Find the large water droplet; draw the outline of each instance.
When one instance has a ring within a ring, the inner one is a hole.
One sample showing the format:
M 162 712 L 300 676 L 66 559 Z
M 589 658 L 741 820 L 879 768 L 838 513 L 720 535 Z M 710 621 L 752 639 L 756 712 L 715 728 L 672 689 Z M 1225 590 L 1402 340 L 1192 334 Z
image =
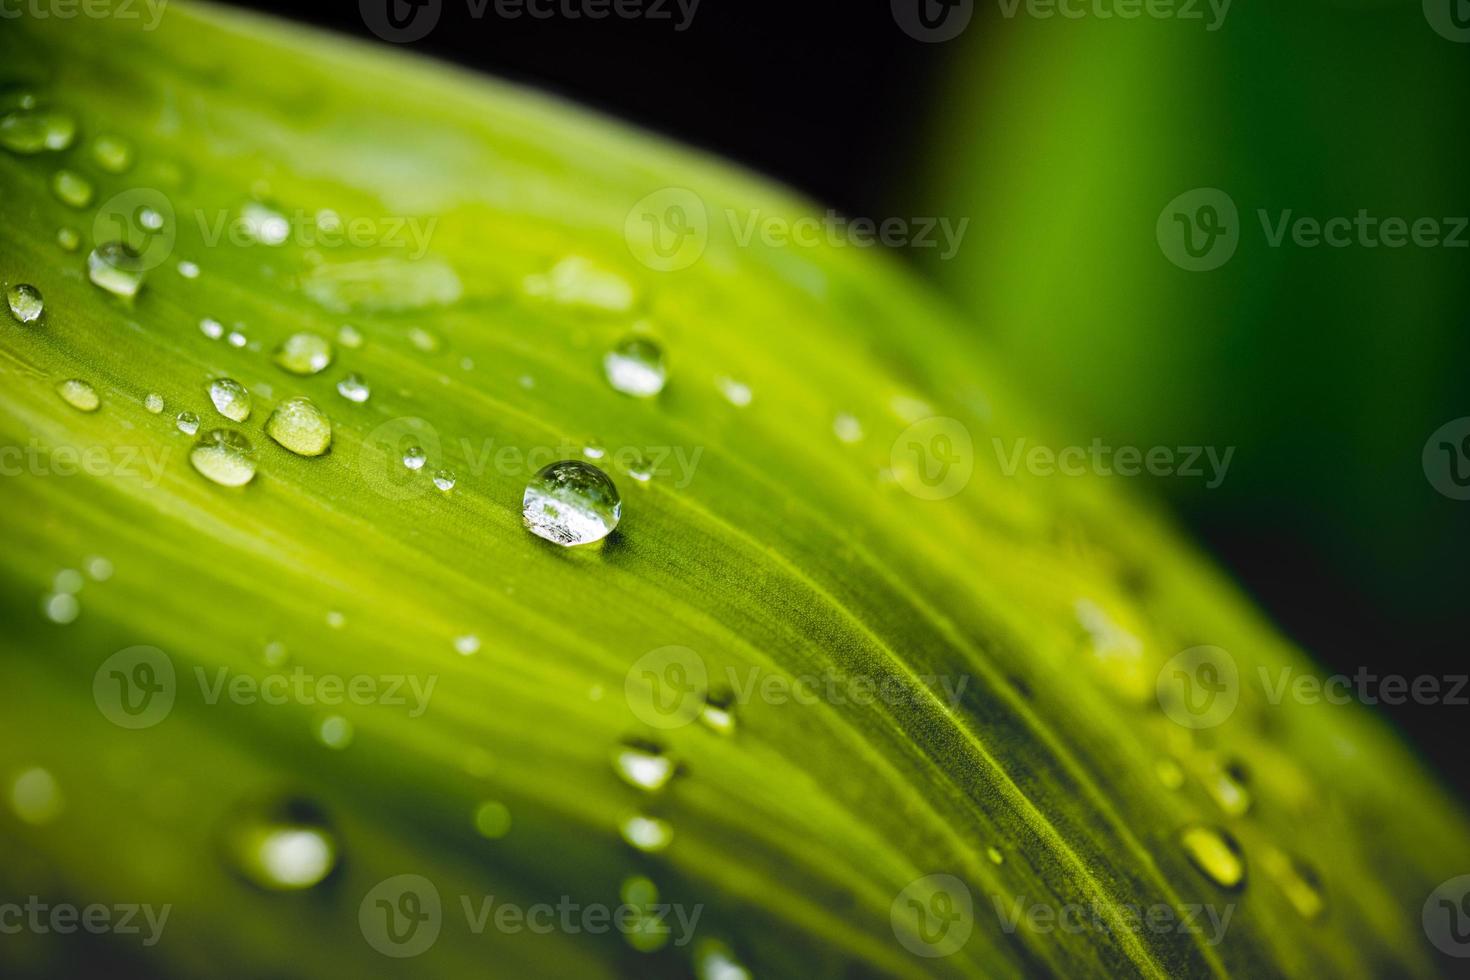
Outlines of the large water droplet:
M 1246 872 L 1243 854 L 1235 840 L 1225 831 L 1202 825 L 1191 825 L 1180 833 L 1180 841 L 1188 858 L 1200 872 L 1216 884 L 1225 889 L 1237 889 L 1243 884 Z
M 666 786 L 676 773 L 677 766 L 659 744 L 641 739 L 626 739 L 614 752 L 613 761 L 615 770 L 620 777 L 630 785 L 648 792 L 657 792 Z
M 67 149 L 74 140 L 77 128 L 75 120 L 64 112 L 27 106 L 0 117 L 0 144 L 10 151 L 22 154 L 32 154 L 47 150 L 57 151 Z
M 255 474 L 256 466 L 253 447 L 245 436 L 232 430 L 215 429 L 205 434 L 190 451 L 190 461 L 196 470 L 208 479 L 223 486 L 238 487 L 249 483 Z
M 609 382 L 616 391 L 637 397 L 651 397 L 657 395 L 665 386 L 667 374 L 662 351 L 656 343 L 644 337 L 629 337 L 621 341 L 604 355 L 604 371 Z
M 56 819 L 64 811 L 64 802 L 58 782 L 49 771 L 41 767 L 31 767 L 16 774 L 11 783 L 9 797 L 12 810 L 23 822 L 37 826 L 48 824 Z
M 528 485 L 523 496 L 523 518 L 526 528 L 539 537 L 566 547 L 590 544 L 606 538 L 618 525 L 621 513 L 620 496 L 612 480 L 598 468 L 579 460 L 566 460 L 551 464 L 539 471 Z
M 84 412 L 92 412 L 97 410 L 100 405 L 100 399 L 94 387 L 87 381 L 80 379 L 67 379 L 57 384 L 57 390 L 62 399 L 75 408 Z
M 673 838 L 673 827 L 666 820 L 639 814 L 635 814 L 625 819 L 620 826 L 620 832 L 626 842 L 643 852 L 654 853 L 667 849 Z
M 225 417 L 236 422 L 243 422 L 250 416 L 252 404 L 248 390 L 240 383 L 230 378 L 220 378 L 213 381 L 208 390 L 209 397 L 218 412 Z
M 122 174 L 131 167 L 133 159 L 133 148 L 125 139 L 112 135 L 104 134 L 98 136 L 92 143 L 93 157 L 98 166 L 107 173 Z
M 40 291 L 30 284 L 18 284 L 9 288 L 6 295 L 8 306 L 13 316 L 21 323 L 31 323 L 39 319 L 44 310 L 44 302 Z
M 305 800 L 291 799 L 279 804 L 252 808 L 236 817 L 224 833 L 224 849 L 231 868 L 253 885 L 269 891 L 301 891 L 320 884 L 334 869 L 339 859 L 338 839 L 319 808 Z
M 53 175 L 51 183 L 52 191 L 58 199 L 69 206 L 79 209 L 85 208 L 92 202 L 95 192 L 92 183 L 84 176 L 71 170 L 61 169 Z
M 331 343 L 321 336 L 307 332 L 299 332 L 288 337 L 277 349 L 274 356 L 275 363 L 290 373 L 301 375 L 313 375 L 323 370 L 330 364 L 333 354 Z
M 266 432 L 275 441 L 292 452 L 304 456 L 320 456 L 330 447 L 332 436 L 331 422 L 307 397 L 294 397 L 279 404 L 272 413 L 266 423 Z
M 349 373 L 340 380 L 336 386 L 339 394 L 344 398 L 355 403 L 365 403 L 371 395 L 371 388 L 365 379 L 357 373 Z
M 98 245 L 88 256 L 88 272 L 90 280 L 99 287 L 115 295 L 125 298 L 133 298 L 142 287 L 144 275 L 143 263 L 138 253 L 125 243 L 113 241 Z

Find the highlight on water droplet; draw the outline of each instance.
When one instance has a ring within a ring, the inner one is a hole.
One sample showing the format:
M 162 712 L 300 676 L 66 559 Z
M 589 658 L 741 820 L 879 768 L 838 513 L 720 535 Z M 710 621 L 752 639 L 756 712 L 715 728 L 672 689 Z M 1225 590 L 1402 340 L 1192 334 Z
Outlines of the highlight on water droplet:
M 1239 846 L 1231 835 L 1220 829 L 1197 824 L 1186 827 L 1180 834 L 1180 841 L 1190 862 L 1203 874 L 1220 887 L 1231 890 L 1242 887 L 1246 872 L 1244 858 Z
M 603 362 L 605 375 L 613 388 L 621 393 L 637 397 L 652 397 L 660 393 L 666 384 L 667 373 L 662 350 L 655 342 L 645 337 L 634 336 L 623 339 L 605 354 Z
M 32 323 L 39 319 L 45 309 L 42 294 L 35 286 L 23 283 L 11 286 L 7 291 L 6 298 L 11 313 L 16 320 L 22 323 Z
M 725 376 L 721 376 L 716 379 L 716 383 L 722 396 L 733 405 L 740 407 L 745 407 L 752 403 L 753 397 L 752 390 L 748 385 Z
M 314 736 L 323 746 L 336 750 L 341 750 L 349 747 L 353 739 L 355 731 L 351 722 L 342 715 L 332 714 L 323 717 L 316 722 Z
M 338 382 L 336 387 L 339 394 L 344 398 L 355 403 L 363 403 L 367 401 L 371 394 L 370 386 L 364 378 L 356 373 L 349 373 Z
M 298 332 L 285 339 L 276 349 L 274 359 L 276 364 L 291 373 L 304 376 L 315 374 L 325 369 L 331 362 L 333 355 L 331 343 L 319 335 L 308 332 Z
M 479 638 L 472 634 L 467 634 L 455 637 L 453 644 L 456 652 L 463 656 L 469 656 L 478 652 L 481 647 L 481 642 Z
M 92 282 L 109 293 L 127 299 L 136 296 L 143 284 L 144 274 L 143 262 L 138 253 L 125 243 L 116 241 L 99 244 L 88 256 L 88 274 Z
M 306 890 L 320 884 L 337 866 L 340 849 L 337 836 L 319 807 L 303 799 L 291 798 L 277 803 L 247 807 L 230 821 L 223 832 L 223 851 L 229 868 L 252 885 L 268 891 L 285 892 Z
M 190 452 L 189 460 L 198 473 L 217 484 L 229 487 L 244 486 L 252 480 L 256 471 L 256 466 L 253 447 L 245 436 L 232 430 L 214 429 L 203 435 Z
M 99 168 L 110 174 L 122 174 L 129 169 L 133 161 L 133 150 L 130 143 L 118 136 L 107 134 L 101 134 L 92 142 L 92 155 Z
M 329 449 L 332 438 L 331 423 L 309 398 L 299 396 L 288 399 L 277 406 L 268 418 L 265 428 L 268 435 L 280 445 L 298 455 L 311 457 L 320 456 Z
M 0 117 L 0 145 L 13 152 L 28 155 L 38 153 L 44 150 L 58 151 L 67 149 L 75 139 L 77 126 L 74 118 L 67 113 L 51 109 L 39 109 L 32 105 L 23 106 Z
M 635 814 L 626 818 L 620 825 L 620 833 L 627 843 L 641 851 L 655 853 L 666 849 L 673 840 L 673 829 L 671 824 L 659 818 L 639 814 Z
M 95 192 L 92 183 L 84 176 L 74 171 L 62 168 L 53 174 L 51 182 L 52 191 L 58 199 L 69 206 L 79 209 L 85 208 L 92 202 Z
M 34 826 L 41 826 L 51 823 L 61 815 L 65 808 L 64 800 L 58 782 L 50 771 L 38 766 L 25 769 L 14 775 L 9 786 L 9 800 L 12 810 L 21 821 Z
M 591 544 L 603 540 L 618 526 L 621 514 L 620 495 L 612 480 L 598 468 L 579 460 L 565 460 L 550 464 L 538 472 L 527 486 L 523 496 L 523 522 L 529 531 L 539 537 L 566 547 Z
M 208 389 L 209 398 L 220 415 L 236 422 L 243 422 L 250 416 L 252 403 L 248 390 L 239 382 L 227 377 L 213 380 Z
M 62 381 L 57 386 L 57 390 L 62 399 L 75 408 L 84 412 L 94 412 L 100 407 L 100 399 L 94 387 L 88 381 L 73 378 Z
M 736 699 L 733 690 L 723 687 L 718 687 L 707 692 L 705 702 L 701 709 L 700 720 L 705 727 L 721 735 L 729 735 L 734 733 L 736 726 L 734 708 Z
M 179 431 L 187 435 L 195 435 L 200 425 L 200 418 L 194 413 L 185 411 L 179 413 L 176 419 L 176 424 Z
M 485 801 L 478 806 L 474 815 L 474 822 L 477 832 L 486 839 L 499 839 L 507 835 L 511 828 L 511 815 L 507 805 L 498 801 Z
M 621 743 L 614 752 L 613 759 L 615 771 L 629 785 L 651 793 L 663 789 L 676 773 L 676 764 L 664 751 L 663 747 L 647 739 L 631 738 Z

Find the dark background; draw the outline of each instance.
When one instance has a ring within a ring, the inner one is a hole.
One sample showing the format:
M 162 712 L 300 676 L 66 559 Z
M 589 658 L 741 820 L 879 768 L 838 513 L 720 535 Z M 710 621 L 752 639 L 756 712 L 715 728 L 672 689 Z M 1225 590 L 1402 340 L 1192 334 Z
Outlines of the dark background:
M 921 44 L 897 29 L 887 3 L 704 0 L 684 33 L 665 21 L 472 18 L 466 0 L 445 0 L 438 28 L 408 48 L 549 91 L 750 166 L 850 215 L 947 214 L 986 221 L 991 248 L 1010 248 L 1006 229 L 1037 205 L 1018 202 L 1019 213 L 989 215 L 975 190 L 992 177 L 979 146 L 991 127 L 1041 143 L 1043 128 L 1076 125 L 1079 108 L 1035 101 L 1055 59 L 1115 58 L 1122 72 L 1131 58 L 1191 59 L 1197 81 L 1124 91 L 1109 110 L 1136 127 L 1165 126 L 1192 99 L 1186 141 L 1211 131 L 1240 166 L 1222 172 L 1270 204 L 1309 206 L 1325 181 L 1343 189 L 1328 204 L 1347 214 L 1365 205 L 1389 214 L 1470 214 L 1464 192 L 1430 201 L 1437 210 L 1412 211 L 1392 190 L 1403 182 L 1464 187 L 1462 158 L 1449 153 L 1438 127 L 1464 127 L 1470 52 L 1431 34 L 1414 4 L 1365 12 L 1309 1 L 1296 19 L 1237 8 L 1218 36 L 1178 23 L 1089 26 L 1007 19 L 982 3 L 965 37 L 943 44 Z M 1248 254 L 1233 263 L 1250 295 L 1198 296 L 1198 302 L 1223 307 L 1208 347 L 1200 347 L 1201 331 L 1135 340 L 1153 362 L 1221 377 L 1233 384 L 1184 406 L 1153 390 L 1130 415 L 1116 411 L 1117 392 L 1089 382 L 1083 363 L 1119 349 L 1113 328 L 1079 322 L 1064 342 L 1048 336 L 1046 318 L 1006 317 L 1033 344 L 1067 349 L 1035 379 L 1063 413 L 1080 420 L 1076 437 L 1146 445 L 1169 441 L 1137 417 L 1195 419 L 1195 442 L 1239 446 L 1230 481 L 1217 493 L 1155 480 L 1152 486 L 1279 624 L 1331 672 L 1466 674 L 1466 544 L 1470 542 L 1470 505 L 1438 496 L 1418 469 L 1422 442 L 1441 422 L 1470 413 L 1470 347 L 1464 314 L 1470 255 L 1434 255 L 1410 289 L 1435 293 L 1411 318 L 1365 318 L 1345 334 L 1341 320 L 1363 304 L 1350 283 L 1384 294 L 1397 281 L 1361 277 L 1350 263 L 1376 261 L 1373 255 Z M 1470 706 L 1381 706 L 1466 796 L 1470 773 L 1461 748 Z M 1421 378 L 1420 412 L 1377 440 L 1356 438 L 1362 417 L 1391 417 L 1396 393 L 1376 376 L 1383 350 L 1418 345 L 1445 371 Z M 1021 345 L 967 300 L 967 289 L 1007 289 L 962 260 L 936 277 L 1005 353 L 1014 346 L 1017 371 L 1035 370 Z M 261 0 L 248 6 L 325 26 L 377 44 L 353 2 L 322 9 Z M 1405 125 L 1412 145 L 1427 146 L 1406 173 L 1401 161 L 1374 158 L 1373 145 L 1405 142 Z M 1114 245 L 1055 237 L 1043 246 L 1064 257 L 1075 244 L 1108 258 Z M 1419 90 L 1444 110 L 1413 118 Z M 1289 334 L 1262 328 L 1278 316 L 1291 322 Z M 1186 185 L 1159 187 L 1157 207 Z M 1171 274 L 1150 242 L 1146 261 Z M 1121 261 L 1092 275 L 1129 275 Z M 1334 155 L 1335 142 L 1364 150 Z M 1089 165 L 1084 136 L 1076 165 Z M 1175 133 L 1152 134 L 1164 146 Z

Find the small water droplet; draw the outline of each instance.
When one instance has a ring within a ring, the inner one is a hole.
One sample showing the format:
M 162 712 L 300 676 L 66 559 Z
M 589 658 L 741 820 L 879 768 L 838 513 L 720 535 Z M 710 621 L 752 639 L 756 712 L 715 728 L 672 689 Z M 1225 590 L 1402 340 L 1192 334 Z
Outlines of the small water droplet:
M 101 582 L 109 580 L 113 576 L 114 568 L 113 563 L 107 558 L 100 556 L 89 556 L 84 562 L 86 572 L 94 581 Z
M 498 839 L 507 835 L 511 828 L 511 815 L 507 805 L 498 801 L 485 801 L 475 810 L 474 821 L 477 832 L 486 839 Z
M 226 341 L 229 346 L 239 349 L 244 347 L 248 344 L 248 339 L 244 333 L 238 330 L 231 330 L 226 337 Z
M 331 362 L 333 355 L 331 343 L 319 335 L 308 332 L 298 332 L 290 336 L 277 347 L 274 357 L 275 363 L 290 373 L 303 376 L 316 374 L 325 369 Z
M 1325 892 L 1320 878 L 1312 867 L 1273 847 L 1268 847 L 1262 858 L 1262 866 L 1279 887 L 1298 914 L 1308 921 L 1313 921 L 1321 917 L 1326 907 Z
M 728 945 L 718 939 L 704 939 L 697 943 L 694 954 L 694 967 L 697 980 L 751 980 L 751 972 L 741 964 Z
M 321 810 L 313 804 L 299 799 L 289 799 L 277 804 L 247 808 L 231 821 L 224 834 L 225 855 L 232 870 L 257 887 L 270 891 L 301 891 L 318 885 L 333 871 L 339 859 L 338 839 Z
M 1161 784 L 1165 787 L 1172 790 L 1181 788 L 1185 780 L 1185 774 L 1178 762 L 1171 758 L 1166 757 L 1158 760 L 1155 765 L 1155 772 Z
M 402 457 L 402 462 L 405 467 L 412 471 L 417 471 L 422 469 L 426 462 L 427 456 L 424 450 L 416 444 L 406 449 Z
M 1223 765 L 1216 761 L 1211 763 L 1209 771 L 1204 780 L 1205 789 L 1225 814 L 1231 816 L 1242 816 L 1251 808 L 1252 800 L 1248 785 L 1248 775 L 1243 765 L 1234 761 Z
M 453 644 L 456 652 L 463 656 L 469 656 L 478 652 L 481 647 L 481 642 L 478 637 L 472 634 L 467 634 L 455 638 Z
M 354 727 L 350 721 L 342 715 L 333 714 L 325 716 L 318 721 L 315 727 L 315 736 L 320 743 L 328 748 L 339 750 L 349 747 L 354 737 Z
M 675 774 L 677 766 L 657 743 L 641 739 L 626 739 L 616 750 L 613 757 L 614 767 L 618 775 L 630 785 L 650 793 L 658 791 L 665 787 Z
M 265 426 L 267 434 L 280 445 L 298 455 L 311 457 L 323 455 L 330 446 L 332 438 L 331 422 L 307 397 L 294 397 L 280 403 L 270 415 Z
M 700 722 L 717 734 L 728 735 L 735 733 L 736 721 L 734 712 L 735 696 L 731 689 L 720 687 L 708 692 L 700 714 Z
M 65 204 L 78 209 L 86 208 L 92 202 L 95 192 L 90 180 L 70 169 L 60 169 L 52 176 L 51 187 L 56 197 Z
M 671 824 L 659 818 L 636 814 L 624 820 L 620 827 L 621 835 L 627 843 L 644 852 L 654 853 L 667 849 L 673 838 L 673 829 Z
M 362 376 L 356 373 L 349 373 L 340 380 L 336 386 L 339 394 L 348 400 L 357 403 L 363 403 L 367 401 L 371 394 L 370 386 Z
M 1188 858 L 1200 872 L 1220 887 L 1234 890 L 1243 884 L 1246 872 L 1243 855 L 1236 841 L 1225 831 L 1202 825 L 1191 825 L 1181 832 L 1180 841 Z
M 180 260 L 177 264 L 176 269 L 180 276 L 186 279 L 193 280 L 198 278 L 201 271 L 199 266 L 194 262 L 187 260 Z
M 656 343 L 644 337 L 628 337 L 619 342 L 604 355 L 604 370 L 608 381 L 615 390 L 636 397 L 652 397 L 661 392 L 666 384 L 667 372 L 662 351 Z
M 44 597 L 42 603 L 42 610 L 47 619 L 59 625 L 66 625 L 76 620 L 80 612 L 80 606 L 76 597 L 69 593 L 54 593 Z
M 523 520 L 527 529 L 539 537 L 566 547 L 595 543 L 607 537 L 618 525 L 621 514 L 620 496 L 612 480 L 598 468 L 579 460 L 567 460 L 551 464 L 539 471 L 528 485 L 523 496 Z
M 440 349 L 441 343 L 438 337 L 432 333 L 419 327 L 409 329 L 408 336 L 410 341 L 415 348 L 426 353 L 433 353 Z
M 74 229 L 67 227 L 58 228 L 56 239 L 58 245 L 65 251 L 70 252 L 74 252 L 80 247 L 81 241 L 80 234 Z
M 147 411 L 153 414 L 159 414 L 165 409 L 165 402 L 162 396 L 156 393 L 150 393 L 146 396 L 144 404 Z
M 218 378 L 211 383 L 208 390 L 209 397 L 218 412 L 225 417 L 236 422 L 243 422 L 250 416 L 252 403 L 248 390 L 240 383 L 230 378 Z
M 859 442 L 864 438 L 864 430 L 860 421 L 852 415 L 847 413 L 839 413 L 834 420 L 833 429 L 836 436 L 842 443 L 853 444 Z
M 582 451 L 584 456 L 592 460 L 602 459 L 606 454 L 606 449 L 599 444 L 593 442 L 587 444 Z
M 344 628 L 346 624 L 346 617 L 342 612 L 335 610 L 329 610 L 326 615 L 326 622 L 329 628 L 336 630 L 340 630 Z
M 986 854 L 991 863 L 998 866 L 1004 863 L 1005 858 L 1003 853 L 997 847 L 991 846 L 986 849 Z
M 190 451 L 190 462 L 197 471 L 211 481 L 223 486 L 238 487 L 249 483 L 255 475 L 256 467 L 253 447 L 245 436 L 232 430 L 215 429 L 205 434 Z
M 357 328 L 350 324 L 343 324 L 337 332 L 337 340 L 344 347 L 351 349 L 359 349 L 363 343 L 363 336 Z
M 30 767 L 16 774 L 11 783 L 9 797 L 12 810 L 21 821 L 34 826 L 49 824 L 59 817 L 66 807 L 58 782 L 49 771 L 41 767 Z
M 717 385 L 724 398 L 732 404 L 738 407 L 748 406 L 753 401 L 753 394 L 751 389 L 748 385 L 725 376 L 720 376 L 717 380 Z
M 281 641 L 269 641 L 263 647 L 261 656 L 264 663 L 268 666 L 276 667 L 284 664 L 289 656 L 288 648 Z
M 138 253 L 125 243 L 114 241 L 98 245 L 88 256 L 88 272 L 90 280 L 97 286 L 119 297 L 130 298 L 135 296 L 143 285 L 144 273 L 142 261 Z
M 36 287 L 28 284 L 18 284 L 8 288 L 6 296 L 11 313 L 20 323 L 31 323 L 39 319 L 45 309 L 42 295 Z
M 107 173 L 116 174 L 125 173 L 133 163 L 133 148 L 125 139 L 112 135 L 104 134 L 98 136 L 92 143 L 93 157 L 99 167 Z
M 53 579 L 53 590 L 57 593 L 75 594 L 80 591 L 84 584 L 84 580 L 81 572 L 75 569 L 64 569 L 56 573 Z
M 67 149 L 75 139 L 77 128 L 74 118 L 64 112 L 48 109 L 37 109 L 32 105 L 27 105 L 0 118 L 0 145 L 13 152 L 28 155 L 46 150 L 57 151 Z
M 177 429 L 187 435 L 194 435 L 198 430 L 200 423 L 199 417 L 194 413 L 185 411 L 180 413 L 176 419 Z
M 290 223 L 284 215 L 272 207 L 260 202 L 252 201 L 244 205 L 241 210 L 241 223 L 245 234 L 258 243 L 272 247 L 282 245 L 290 235 Z
M 439 469 L 433 475 L 433 481 L 435 486 L 440 490 L 444 492 L 449 492 L 456 486 L 456 478 L 454 474 L 447 470 Z
M 224 327 L 220 322 L 212 318 L 202 318 L 199 324 L 199 329 L 206 337 L 216 340 L 221 338 L 224 333 Z
M 654 467 L 650 460 L 638 451 L 627 464 L 625 470 L 629 476 L 640 484 L 645 485 L 651 481 L 654 475 Z
M 95 412 L 100 405 L 100 399 L 95 389 L 89 382 L 79 379 L 68 379 L 57 384 L 57 391 L 64 400 L 73 407 L 84 412 Z

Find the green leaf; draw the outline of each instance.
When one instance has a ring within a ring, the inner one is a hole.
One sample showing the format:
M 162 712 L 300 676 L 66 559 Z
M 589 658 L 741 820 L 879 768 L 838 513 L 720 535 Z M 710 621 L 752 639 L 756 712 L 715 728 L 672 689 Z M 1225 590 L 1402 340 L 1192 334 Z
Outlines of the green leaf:
M 1005 468 L 1016 439 L 1047 446 L 1047 431 L 963 321 L 897 264 L 862 249 L 744 241 L 740 229 L 821 213 L 778 187 L 529 92 L 197 4 L 168 12 L 156 33 L 127 20 L 15 20 L 0 33 L 5 109 L 72 116 L 79 134 L 67 148 L 0 154 L 0 280 L 40 290 L 43 315 L 0 325 L 0 497 L 6 790 L 2 891 L 51 903 L 172 905 L 162 937 L 25 930 L 0 941 L 7 973 L 40 976 L 112 967 L 160 976 L 728 975 L 734 961 L 758 975 L 1359 975 L 1433 972 L 1420 909 L 1438 883 L 1470 866 L 1465 818 L 1381 723 L 1360 707 L 1270 700 L 1270 681 L 1313 670 L 1161 517 L 1109 481 Z M 621 524 L 601 546 L 564 550 L 522 527 L 522 493 L 538 466 L 595 445 L 622 498 Z M 604 379 L 603 354 L 630 334 L 655 338 L 668 356 L 668 385 L 654 398 L 622 395 Z M 189 459 L 196 440 L 220 428 L 252 443 L 255 476 L 239 488 L 207 481 Z M 1219 647 L 1240 680 L 1202 717 L 1155 691 L 1200 671 L 1200 646 Z M 274 409 L 303 396 L 331 419 L 330 450 L 297 456 L 267 434 Z M 400 874 L 425 878 L 441 901 L 432 945 L 394 946 L 383 910 L 407 913 Z M 122 238 L 149 268 L 131 300 L 89 281 L 87 254 Z M 588 927 L 581 914 L 625 903 L 674 905 L 669 932 Z M 251 415 L 232 422 L 207 392 L 222 377 L 250 390 Z M 551 907 L 549 932 L 497 921 L 496 909 Z M 93 187 L 87 206 L 67 205 L 52 189 L 63 167 Z M 287 339 L 304 331 L 336 342 L 331 366 L 311 375 L 314 347 Z M 57 395 L 67 378 L 89 383 L 101 404 L 88 413 Z M 619 752 L 655 752 L 638 769 L 651 792 L 618 775 Z M 644 231 L 685 228 L 684 251 L 653 251 Z M 1230 850 L 1208 849 L 1222 832 L 1238 844 L 1245 878 L 1230 882 Z M 1189 927 L 1137 918 L 1157 906 L 1193 916 Z M 367 380 L 367 401 L 338 395 L 348 372 Z M 174 424 L 181 411 L 203 420 L 193 437 Z M 410 443 L 424 450 L 421 470 L 401 464 Z

